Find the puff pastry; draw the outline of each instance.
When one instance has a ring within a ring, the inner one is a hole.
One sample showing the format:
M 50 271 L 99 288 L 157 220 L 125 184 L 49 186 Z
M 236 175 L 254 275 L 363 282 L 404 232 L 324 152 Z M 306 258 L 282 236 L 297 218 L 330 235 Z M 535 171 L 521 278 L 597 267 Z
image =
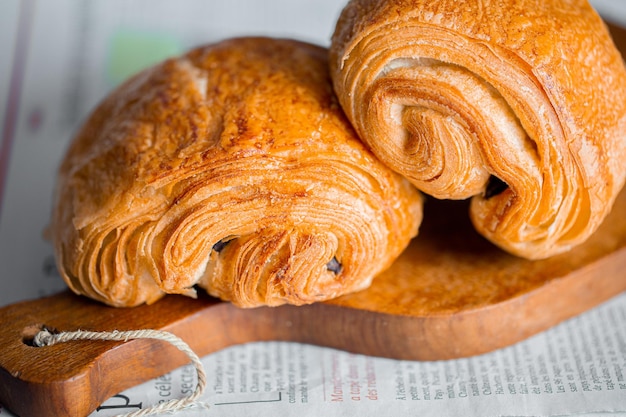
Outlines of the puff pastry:
M 386 167 L 359 141 L 336 101 L 330 82 L 326 49 L 296 41 L 261 38 L 241 38 L 201 47 L 137 75 L 117 89 L 97 107 L 72 142 L 59 171 L 51 231 L 59 270 L 70 287 L 76 292 L 114 306 L 131 306 L 153 302 L 168 292 L 194 296 L 196 286 L 205 288 L 209 293 L 243 307 L 311 303 L 367 287 L 374 276 L 392 263 L 416 233 L 422 216 L 421 196 L 409 182 Z
M 343 107 L 360 136 L 383 162 L 405 176 L 419 189 L 438 198 L 461 199 L 472 197 L 469 213 L 477 231 L 507 251 L 531 259 L 544 258 L 566 251 L 586 240 L 606 217 L 626 177 L 626 70 L 604 24 L 586 0 L 508 0 L 494 1 L 470 0 L 352 0 L 342 12 L 332 39 L 330 65 L 334 86 Z

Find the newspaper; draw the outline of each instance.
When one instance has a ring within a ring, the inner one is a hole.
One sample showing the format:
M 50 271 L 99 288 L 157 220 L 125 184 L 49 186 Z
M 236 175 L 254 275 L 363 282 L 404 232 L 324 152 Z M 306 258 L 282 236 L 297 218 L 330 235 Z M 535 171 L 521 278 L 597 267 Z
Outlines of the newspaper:
M 202 358 L 208 378 L 207 390 L 200 400 L 209 404 L 209 409 L 193 409 L 179 413 L 189 417 L 217 415 L 224 417 L 248 415 L 262 416 L 349 416 L 411 415 L 444 417 L 471 416 L 490 417 L 505 416 L 626 415 L 626 293 L 596 308 L 515 345 L 479 356 L 445 361 L 402 361 L 358 355 L 332 349 L 296 343 L 278 342 L 252 343 L 231 347 Z M 163 401 L 189 396 L 196 387 L 196 372 L 190 364 L 107 399 L 90 417 L 107 417 L 138 410 Z M 13 416 L 9 411 L 0 408 L 0 415 Z
M 448 417 L 467 416 L 557 416 L 595 413 L 626 412 L 626 293 L 587 313 L 566 322 L 521 343 L 484 355 L 454 360 L 428 362 L 404 361 L 376 358 L 302 344 L 275 342 L 255 343 L 232 347 L 202 358 L 208 377 L 207 391 L 201 399 L 212 406 L 209 410 L 188 411 L 184 415 L 195 416 L 207 415 L 232 416 L 250 415 L 263 416 L 332 416 L 355 415 L 364 416 L 409 415 Z M 195 387 L 195 369 L 189 365 L 109 399 L 92 416 L 112 416 L 123 411 L 130 411 L 166 400 L 190 395 Z
M 148 65 L 196 45 L 234 36 L 251 35 L 287 36 L 326 45 L 345 0 L 285 0 L 266 2 L 252 0 L 200 1 L 55 0 L 3 0 L 0 9 L 0 177 L 0 305 L 56 293 L 66 288 L 56 272 L 50 244 L 42 237 L 49 217 L 55 171 L 70 137 L 84 117 L 105 94 L 131 74 Z M 190 410 L 184 415 L 317 415 L 515 416 L 626 415 L 626 295 L 621 295 L 599 307 L 514 346 L 472 358 L 435 362 L 413 362 L 368 357 L 316 346 L 281 342 L 254 343 L 231 347 L 202 358 L 210 382 L 202 399 L 211 405 L 210 411 Z M 92 416 L 109 416 L 190 394 L 196 384 L 194 369 L 186 366 L 108 399 Z M 593 3 L 613 20 L 626 24 L 626 2 L 597 0 Z M 0 415 L 13 415 L 0 405 Z

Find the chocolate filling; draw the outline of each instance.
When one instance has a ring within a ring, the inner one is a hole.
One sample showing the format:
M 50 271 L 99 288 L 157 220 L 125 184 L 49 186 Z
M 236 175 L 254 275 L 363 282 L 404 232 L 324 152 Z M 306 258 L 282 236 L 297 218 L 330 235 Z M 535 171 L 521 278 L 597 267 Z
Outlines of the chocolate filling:
M 213 245 L 212 250 L 218 253 L 220 253 L 232 239 L 222 239 Z
M 342 264 L 335 258 L 337 257 L 333 257 L 331 260 L 326 266 L 329 271 L 331 271 L 337 275 L 342 271 Z
M 484 197 L 485 199 L 489 199 L 504 192 L 508 187 L 506 183 L 498 178 L 492 175 L 490 178 L 485 190 Z

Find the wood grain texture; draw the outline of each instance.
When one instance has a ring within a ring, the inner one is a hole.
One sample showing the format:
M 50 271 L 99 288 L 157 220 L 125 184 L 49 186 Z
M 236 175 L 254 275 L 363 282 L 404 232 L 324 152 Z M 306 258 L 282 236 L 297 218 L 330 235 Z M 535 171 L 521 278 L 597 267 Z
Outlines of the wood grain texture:
M 42 325 L 62 332 L 79 329 L 101 331 L 149 328 L 170 331 L 183 338 L 201 356 L 232 345 L 253 341 L 283 340 L 317 344 L 364 354 L 402 359 L 426 360 L 447 359 L 479 354 L 515 343 L 599 304 L 626 289 L 626 192 L 622 192 L 608 220 L 586 244 L 568 254 L 541 261 L 527 261 L 504 253 L 476 234 L 468 221 L 465 203 L 428 200 L 425 213 L 432 219 L 425 226 L 420 236 L 391 268 L 376 279 L 370 289 L 328 302 L 299 307 L 289 306 L 241 309 L 205 296 L 195 300 L 177 296 L 168 297 L 152 305 L 132 308 L 112 308 L 66 292 L 50 297 L 16 304 L 0 310 L 4 336 L 0 340 L 0 401 L 21 416 L 86 416 L 110 396 L 183 365 L 188 359 L 173 347 L 159 341 L 137 340 L 126 342 L 74 342 L 42 348 L 29 346 L 28 340 Z
M 284 306 L 273 308 L 241 309 L 205 296 L 195 300 L 177 296 L 168 297 L 152 305 L 129 309 L 108 307 L 66 292 L 51 297 L 20 303 L 0 309 L 3 336 L 0 340 L 0 402 L 22 417 L 57 416 L 81 417 L 87 415 L 110 396 L 183 365 L 187 360 L 183 354 L 165 343 L 152 340 L 135 340 L 127 342 L 74 342 L 42 348 L 31 347 L 27 341 L 43 326 L 62 331 L 81 329 L 99 331 L 151 328 L 170 331 L 182 338 L 201 356 L 232 345 L 253 341 L 283 340 L 317 344 L 364 354 L 402 359 L 429 360 L 456 358 L 484 353 L 515 343 L 599 304 L 626 289 L 626 190 L 623 190 L 605 223 L 584 245 L 566 254 L 540 261 L 523 260 L 500 251 L 475 233 L 467 218 L 466 203 L 429 200 L 426 205 L 426 219 L 421 234 L 391 268 L 377 278 L 368 290 L 331 301 L 302 307 Z M 626 31 L 611 25 L 617 45 L 624 45 Z

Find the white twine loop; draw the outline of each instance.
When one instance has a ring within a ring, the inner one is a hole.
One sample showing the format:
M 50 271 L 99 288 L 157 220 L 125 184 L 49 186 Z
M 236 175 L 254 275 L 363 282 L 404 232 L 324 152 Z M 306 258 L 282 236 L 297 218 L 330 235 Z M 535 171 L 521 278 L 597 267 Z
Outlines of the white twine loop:
M 77 340 L 122 341 L 126 341 L 134 339 L 154 339 L 168 342 L 187 355 L 196 369 L 197 377 L 197 385 L 195 390 L 190 396 L 180 399 L 174 399 L 140 410 L 122 414 L 115 417 L 140 417 L 165 413 L 172 413 L 198 407 L 209 408 L 208 404 L 197 400 L 205 390 L 206 384 L 206 375 L 202 364 L 199 358 L 187 344 L 181 339 L 169 332 L 152 330 L 140 330 L 103 332 L 85 331 L 80 330 L 67 332 L 52 333 L 47 329 L 43 329 L 36 334 L 33 340 L 34 345 L 40 347 L 49 346 L 60 343 Z

